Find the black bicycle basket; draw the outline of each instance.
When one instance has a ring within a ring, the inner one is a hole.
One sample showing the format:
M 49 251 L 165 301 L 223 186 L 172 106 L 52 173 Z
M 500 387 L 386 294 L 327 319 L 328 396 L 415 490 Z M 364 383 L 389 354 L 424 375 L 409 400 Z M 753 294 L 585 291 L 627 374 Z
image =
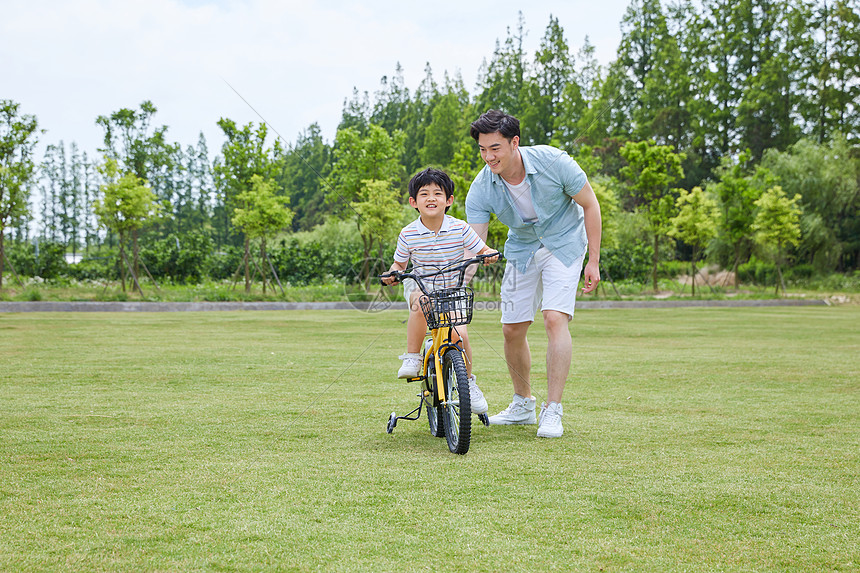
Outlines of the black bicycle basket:
M 472 317 L 474 293 L 470 287 L 455 287 L 451 288 L 440 289 L 420 298 L 422 310 L 426 318 L 428 328 L 432 330 L 441 327 L 449 327 L 470 324 Z

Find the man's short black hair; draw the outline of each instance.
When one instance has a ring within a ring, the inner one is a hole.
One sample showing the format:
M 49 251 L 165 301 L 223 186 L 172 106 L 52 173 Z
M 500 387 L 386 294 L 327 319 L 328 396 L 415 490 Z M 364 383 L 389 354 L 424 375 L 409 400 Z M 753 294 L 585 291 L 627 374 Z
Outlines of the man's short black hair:
M 408 192 L 410 197 L 417 200 L 417 194 L 421 188 L 434 183 L 438 185 L 445 193 L 447 199 L 453 196 L 454 190 L 454 184 L 450 177 L 445 172 L 438 169 L 430 168 L 426 168 L 413 176 L 408 185 Z M 447 214 L 448 207 L 444 210 Z
M 489 134 L 497 132 L 510 141 L 515 136 L 520 137 L 520 127 L 518 119 L 500 110 L 491 109 L 484 113 L 475 121 L 471 125 L 470 134 L 477 143 L 480 134 Z

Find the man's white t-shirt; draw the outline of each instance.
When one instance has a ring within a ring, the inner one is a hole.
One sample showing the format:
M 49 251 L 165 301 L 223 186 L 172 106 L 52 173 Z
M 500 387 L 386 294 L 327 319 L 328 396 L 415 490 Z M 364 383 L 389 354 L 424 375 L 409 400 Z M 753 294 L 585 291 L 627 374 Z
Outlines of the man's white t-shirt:
M 515 207 L 523 221 L 527 223 L 537 222 L 538 218 L 532 200 L 530 187 L 527 176 L 520 184 L 514 185 L 503 179 Z

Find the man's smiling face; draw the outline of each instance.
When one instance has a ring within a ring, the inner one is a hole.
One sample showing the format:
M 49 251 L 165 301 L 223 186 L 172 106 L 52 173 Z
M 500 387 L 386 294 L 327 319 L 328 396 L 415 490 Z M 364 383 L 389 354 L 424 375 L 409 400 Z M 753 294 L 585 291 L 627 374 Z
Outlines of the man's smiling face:
M 503 176 L 516 170 L 518 166 L 518 149 L 519 137 L 515 136 L 509 140 L 497 131 L 493 133 L 483 133 L 478 136 L 478 144 L 482 158 L 493 173 Z

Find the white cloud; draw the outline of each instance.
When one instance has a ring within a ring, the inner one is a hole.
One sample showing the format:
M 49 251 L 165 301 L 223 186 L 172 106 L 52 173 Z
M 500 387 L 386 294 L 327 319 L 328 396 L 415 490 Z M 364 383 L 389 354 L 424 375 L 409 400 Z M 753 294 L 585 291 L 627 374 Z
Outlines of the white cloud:
M 382 76 L 393 74 L 397 61 L 402 64 L 407 85 L 413 90 L 423 78 L 425 63 L 430 63 L 439 82 L 444 71 L 461 72 L 468 88 L 472 90 L 482 58 L 490 59 L 496 39 L 504 39 L 507 27 L 516 27 L 519 4 L 507 1 L 486 5 L 444 0 L 431 5 L 387 1 L 370 3 L 256 0 L 222 2 L 159 0 L 112 2 L 104 0 L 37 0 L 4 6 L 0 30 L 0 98 L 17 100 L 25 113 L 35 114 L 46 131 L 43 142 L 74 141 L 92 154 L 103 135 L 94 118 L 150 99 L 159 109 L 155 123 L 169 126 L 168 137 L 185 145 L 195 143 L 199 132 L 203 130 L 213 153 L 223 140 L 215 121 L 227 116 L 241 124 L 260 120 L 222 80 L 230 82 L 289 142 L 312 122 L 319 122 L 327 139 L 333 138 L 344 101 L 355 87 L 374 93 Z M 580 2 L 561 3 L 536 0 L 522 7 L 527 24 L 526 48 L 533 53 L 551 14 L 559 18 L 573 52 L 588 33 L 604 64 L 612 58 L 620 37 L 618 26 L 627 0 L 608 0 L 597 10 Z

